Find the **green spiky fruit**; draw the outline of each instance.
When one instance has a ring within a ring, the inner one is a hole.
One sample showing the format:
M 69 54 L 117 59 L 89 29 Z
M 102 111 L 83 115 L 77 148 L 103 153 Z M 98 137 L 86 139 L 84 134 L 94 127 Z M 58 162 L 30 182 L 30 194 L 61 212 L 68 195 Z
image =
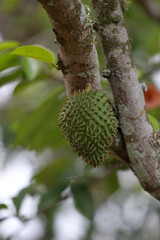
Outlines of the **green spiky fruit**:
M 83 158 L 82 159 L 92 167 L 96 167 L 100 166 L 107 157 L 108 149 L 111 145 L 117 129 L 117 120 L 114 115 L 114 113 L 104 94 L 99 91 L 92 90 L 88 90 L 80 93 L 76 93 L 67 98 L 66 102 L 63 107 L 60 114 L 59 123 L 61 127 L 63 133 L 73 151 Z

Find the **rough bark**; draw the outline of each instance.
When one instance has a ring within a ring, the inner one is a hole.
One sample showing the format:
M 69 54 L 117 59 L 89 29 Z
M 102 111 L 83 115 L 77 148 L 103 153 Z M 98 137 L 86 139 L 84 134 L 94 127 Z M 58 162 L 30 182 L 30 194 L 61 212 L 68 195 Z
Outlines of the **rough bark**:
M 143 188 L 156 198 L 160 200 L 160 171 L 159 158 L 157 148 L 154 148 L 151 143 L 153 139 L 157 142 L 159 140 L 154 138 L 154 134 L 153 128 L 147 117 L 145 109 L 145 103 L 142 89 L 139 85 L 131 54 L 131 41 L 128 36 L 124 23 L 123 13 L 120 0 L 92 0 L 97 21 L 96 28 L 101 42 L 105 57 L 107 69 L 109 69 L 110 74 L 108 78 L 112 89 L 117 110 L 121 129 L 123 134 L 130 161 L 130 166 L 139 180 Z
M 94 39 L 93 28 L 89 16 L 86 12 L 86 10 L 79 0 L 42 0 L 38 0 L 42 5 L 48 14 L 53 27 L 53 30 L 57 38 L 58 50 L 59 57 L 58 66 L 62 70 L 67 91 L 68 96 L 72 93 L 86 89 L 89 83 L 94 89 L 100 89 L 101 87 L 100 82 L 99 67 L 97 59 L 97 54 L 95 46 Z
M 114 152 L 123 159 L 128 160 L 124 145 L 118 142 L 124 137 L 125 142 L 128 152 L 130 160 L 130 166 L 138 177 L 144 189 L 145 189 L 158 199 L 160 199 L 160 173 L 158 160 L 159 156 L 156 145 L 160 139 L 153 135 L 153 129 L 146 115 L 144 99 L 142 89 L 140 88 L 131 56 L 130 43 L 124 23 L 123 16 L 119 0 L 93 0 L 93 3 L 98 23 L 97 28 L 103 48 L 107 63 L 110 73 L 109 79 L 115 100 L 117 111 L 119 116 L 120 126 L 124 136 L 114 141 Z M 59 55 L 59 60 L 58 64 L 63 73 L 66 87 L 68 95 L 86 89 L 89 84 L 95 89 L 101 89 L 96 49 L 94 42 L 93 28 L 85 9 L 79 0 L 38 0 L 43 6 L 49 15 L 57 40 Z
M 100 78 L 98 60 L 94 40 L 93 30 L 92 23 L 85 9 L 79 0 L 38 0 L 42 5 L 48 14 L 52 24 L 57 40 L 59 56 L 59 66 L 63 73 L 65 83 L 67 92 L 68 96 L 69 95 L 75 92 L 84 90 L 90 83 L 93 89 L 101 89 Z M 119 132 L 113 143 L 111 147 L 113 153 L 116 158 L 124 163 L 128 163 L 128 156 L 121 133 Z

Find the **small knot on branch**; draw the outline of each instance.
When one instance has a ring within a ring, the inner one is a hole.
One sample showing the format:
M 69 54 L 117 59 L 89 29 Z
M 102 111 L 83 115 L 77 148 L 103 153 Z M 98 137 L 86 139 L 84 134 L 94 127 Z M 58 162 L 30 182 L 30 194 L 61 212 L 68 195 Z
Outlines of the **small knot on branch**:
M 104 69 L 106 70 L 103 70 L 101 74 L 103 76 L 101 77 L 108 78 L 110 75 L 111 71 L 108 69 Z

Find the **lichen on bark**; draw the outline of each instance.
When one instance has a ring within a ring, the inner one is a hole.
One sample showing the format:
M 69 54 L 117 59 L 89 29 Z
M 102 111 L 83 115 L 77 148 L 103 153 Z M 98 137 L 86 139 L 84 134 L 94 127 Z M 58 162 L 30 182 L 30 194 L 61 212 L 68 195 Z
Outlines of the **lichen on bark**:
M 42 5 L 48 14 L 53 27 L 53 29 L 57 39 L 58 49 L 58 67 L 62 70 L 66 87 L 67 93 L 69 95 L 75 92 L 82 91 L 86 89 L 89 83 L 93 89 L 101 89 L 100 80 L 99 67 L 97 59 L 97 54 L 94 39 L 94 32 L 89 13 L 82 4 L 80 0 L 57 0 L 38 0 Z
M 155 197 L 160 200 L 160 175 L 159 152 L 150 141 L 154 138 L 153 128 L 148 119 L 145 110 L 143 93 L 138 81 L 133 61 L 131 55 L 131 49 L 130 40 L 127 33 L 124 22 L 123 13 L 125 0 L 92 0 L 97 21 L 96 28 L 102 44 L 106 62 L 106 68 L 110 74 L 108 77 L 113 93 L 116 108 L 116 112 L 119 119 L 121 130 L 123 134 L 119 139 L 124 139 L 127 148 L 128 154 L 123 155 L 119 149 L 124 149 L 118 140 L 112 147 L 121 156 L 127 159 L 126 161 L 139 179 L 143 188 L 149 192 Z M 93 89 L 101 89 L 100 77 L 98 69 L 97 56 L 94 40 L 93 27 L 80 0 L 37 0 L 43 5 L 49 16 L 57 38 L 59 55 L 59 66 L 63 73 L 68 96 L 69 94 L 85 90 L 90 84 Z
M 124 22 L 122 7 L 122 1 L 118 0 L 110 1 L 112 0 L 100 0 L 102 1 L 92 0 L 94 10 L 97 22 L 97 30 L 101 43 L 105 57 L 106 63 L 106 69 L 109 69 L 110 73 L 108 79 L 112 89 L 121 129 L 126 145 L 127 151 L 129 155 L 130 163 L 131 168 L 139 179 L 142 187 L 158 199 L 160 199 L 160 189 L 158 193 L 157 189 L 160 188 L 160 163 L 158 166 L 157 161 L 158 157 L 156 149 L 149 143 L 149 139 L 153 138 L 154 131 L 152 126 L 147 118 L 143 93 L 142 89 L 139 84 L 131 53 L 131 44 Z M 118 17 L 119 21 L 115 21 Z

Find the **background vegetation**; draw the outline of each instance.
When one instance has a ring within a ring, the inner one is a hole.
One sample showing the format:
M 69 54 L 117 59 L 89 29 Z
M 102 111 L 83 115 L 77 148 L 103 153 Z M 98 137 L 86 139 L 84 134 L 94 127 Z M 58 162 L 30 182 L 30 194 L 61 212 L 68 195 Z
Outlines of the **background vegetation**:
M 0 4 L 0 32 L 1 36 L 0 49 L 0 169 L 2 174 L 8 166 L 12 166 L 12 174 L 1 183 L 1 188 L 8 188 L 7 179 L 11 177 L 10 183 L 19 176 L 13 166 L 15 161 L 22 166 L 28 164 L 30 171 L 27 182 L 15 193 L 11 193 L 7 199 L 0 195 L 0 239 L 4 239 L 59 240 L 79 240 L 86 239 L 101 240 L 105 239 L 118 240 L 122 239 L 147 240 L 160 240 L 160 204 L 141 189 L 138 182 L 131 172 L 121 163 L 118 163 L 111 155 L 103 166 L 97 169 L 92 169 L 86 165 L 71 151 L 62 135 L 57 123 L 58 115 L 66 96 L 63 80 L 61 73 L 50 65 L 31 58 L 22 57 L 10 54 L 17 46 L 31 44 L 40 45 L 49 49 L 53 53 L 55 64 L 57 50 L 54 35 L 48 17 L 40 5 L 36 1 L 12 0 L 8 1 L 2 0 Z M 132 40 L 133 54 L 140 82 L 147 82 L 149 90 L 145 95 L 148 110 L 160 123 L 160 93 L 157 88 L 151 85 L 160 86 L 160 25 L 146 14 L 136 1 L 132 1 L 128 11 L 125 15 L 126 24 L 128 29 L 129 35 Z M 105 67 L 102 52 L 97 38 L 96 40 L 101 72 Z M 103 90 L 112 98 L 108 82 L 102 78 Z M 84 3 L 91 7 L 90 0 L 85 0 Z M 30 230 L 26 229 L 31 225 L 36 226 Z M 11 226 L 15 226 L 12 231 L 8 231 Z M 18 222 L 16 226 L 11 221 Z M 5 99 L 4 95 L 5 90 L 7 94 Z M 79 219 L 77 225 L 75 219 Z M 28 200 L 30 204 L 27 209 Z M 21 182 L 20 177 L 17 181 Z

